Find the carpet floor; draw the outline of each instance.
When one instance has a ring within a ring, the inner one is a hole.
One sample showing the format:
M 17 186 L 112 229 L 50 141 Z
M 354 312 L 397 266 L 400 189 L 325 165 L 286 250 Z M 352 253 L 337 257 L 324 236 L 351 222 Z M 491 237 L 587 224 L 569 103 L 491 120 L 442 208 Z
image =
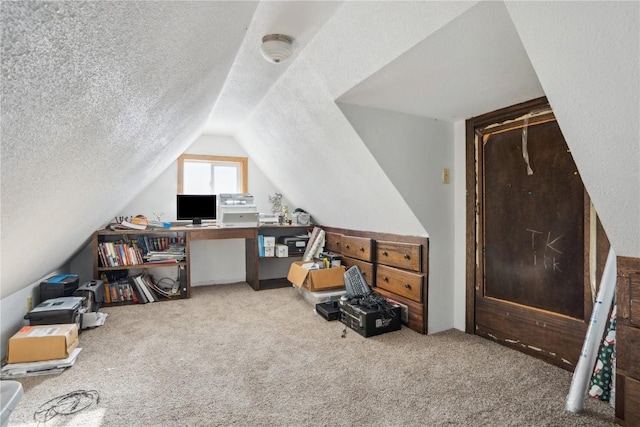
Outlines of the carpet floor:
M 100 397 L 87 408 L 70 415 L 58 415 L 46 421 L 47 426 L 389 426 L 614 426 L 614 411 L 608 404 L 589 398 L 582 413 L 576 415 L 563 409 L 573 374 L 483 338 L 454 330 L 424 336 L 407 328 L 366 339 L 349 329 L 343 338 L 344 326 L 338 321 L 328 322 L 314 312 L 313 307 L 292 287 L 255 292 L 245 283 L 193 288 L 190 300 L 102 308 L 109 315 L 104 326 L 83 331 L 80 335 L 81 352 L 75 365 L 60 374 L 20 379 L 26 392 L 10 419 L 9 426 L 42 426 L 43 415 L 34 416 L 41 406 L 52 399 L 77 390 L 96 390 Z

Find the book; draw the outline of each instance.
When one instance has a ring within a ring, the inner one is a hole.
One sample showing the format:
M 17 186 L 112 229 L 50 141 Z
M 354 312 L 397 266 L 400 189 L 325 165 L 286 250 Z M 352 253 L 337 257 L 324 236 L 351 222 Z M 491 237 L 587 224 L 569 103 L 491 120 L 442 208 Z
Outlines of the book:
M 171 227 L 171 223 L 170 222 L 166 222 L 151 220 L 153 221 L 149 221 L 148 226 L 150 228 L 169 228 Z
M 258 253 L 259 257 L 263 257 L 265 256 L 264 237 L 262 234 L 258 234 Z
M 147 225 L 138 223 L 134 223 L 124 220 L 119 224 L 129 229 L 142 230 L 143 230 L 147 229 Z
M 159 287 L 155 284 L 151 275 L 145 275 L 144 279 L 148 288 L 151 290 L 158 299 L 161 297 L 169 298 L 171 295 L 165 290 Z
M 103 280 L 104 291 L 105 297 L 105 304 L 110 304 L 111 302 L 111 297 L 108 279 L 107 280 L 107 276 L 104 272 L 100 274 L 100 279 Z
M 129 278 L 128 279 L 134 293 L 137 297 L 138 303 L 148 303 L 146 296 L 133 276 L 129 276 Z

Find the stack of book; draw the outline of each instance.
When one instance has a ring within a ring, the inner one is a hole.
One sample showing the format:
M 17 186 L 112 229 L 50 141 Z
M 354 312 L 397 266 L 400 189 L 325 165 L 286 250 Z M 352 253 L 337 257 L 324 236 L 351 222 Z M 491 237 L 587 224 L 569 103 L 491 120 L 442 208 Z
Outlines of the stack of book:
M 180 244 L 172 244 L 165 249 L 160 251 L 148 251 L 144 257 L 146 263 L 160 264 L 175 263 L 185 260 L 185 249 L 184 245 Z
M 179 289 L 177 281 L 171 289 L 165 289 L 155 284 L 150 274 L 142 273 L 129 277 L 134 293 L 136 293 L 140 303 L 149 303 L 158 301 L 163 298 L 165 299 L 179 296 Z
M 150 274 L 142 273 L 108 283 L 106 275 L 102 275 L 105 288 L 105 303 L 109 304 L 113 303 L 126 302 L 139 303 L 143 304 L 180 296 L 178 281 L 174 283 L 171 289 L 166 289 L 156 284 Z
M 113 267 L 139 265 L 146 263 L 173 263 L 184 261 L 185 257 L 185 249 L 184 238 L 180 237 L 153 237 L 141 236 L 138 238 L 133 238 L 125 240 L 107 241 L 98 243 L 98 255 L 101 267 Z

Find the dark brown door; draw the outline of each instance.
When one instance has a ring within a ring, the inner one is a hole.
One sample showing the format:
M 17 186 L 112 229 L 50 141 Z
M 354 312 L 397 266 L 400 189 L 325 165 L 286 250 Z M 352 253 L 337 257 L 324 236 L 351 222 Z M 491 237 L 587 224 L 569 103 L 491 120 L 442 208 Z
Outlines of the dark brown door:
M 593 291 L 590 278 L 590 239 L 594 238 L 590 204 L 578 171 L 558 124 L 545 99 L 535 101 L 468 120 L 468 188 L 477 190 L 469 193 L 468 275 L 467 330 L 486 337 L 571 370 L 577 362 L 582 346 L 592 305 Z

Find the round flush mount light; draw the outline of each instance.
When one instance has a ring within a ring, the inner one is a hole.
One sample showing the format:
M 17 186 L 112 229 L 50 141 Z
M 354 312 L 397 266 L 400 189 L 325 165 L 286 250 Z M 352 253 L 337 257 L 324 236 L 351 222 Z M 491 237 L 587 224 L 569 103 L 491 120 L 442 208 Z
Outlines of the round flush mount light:
M 264 58 L 273 63 L 279 63 L 287 59 L 292 54 L 292 45 L 293 39 L 288 36 L 280 34 L 267 34 L 262 39 L 261 51 Z

